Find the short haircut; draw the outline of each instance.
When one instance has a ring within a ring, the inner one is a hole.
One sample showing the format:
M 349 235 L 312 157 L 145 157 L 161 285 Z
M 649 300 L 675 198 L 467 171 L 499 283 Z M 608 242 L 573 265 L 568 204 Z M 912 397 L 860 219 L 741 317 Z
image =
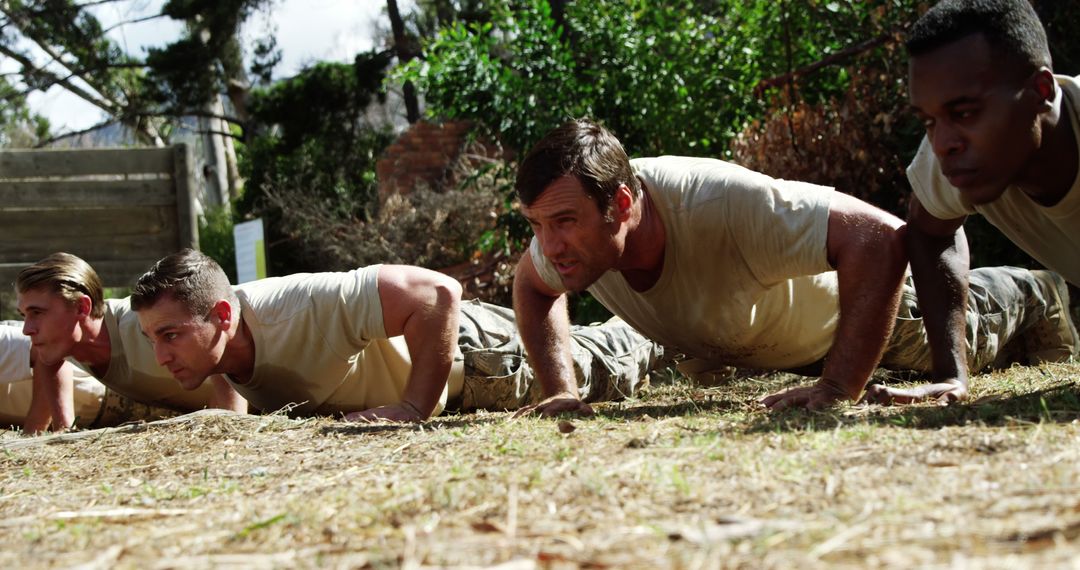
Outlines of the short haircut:
M 76 303 L 81 295 L 86 295 L 91 299 L 92 305 L 90 316 L 97 318 L 103 317 L 105 309 L 103 300 L 104 296 L 102 281 L 94 269 L 83 259 L 68 253 L 58 252 L 50 255 L 34 264 L 23 269 L 18 275 L 15 282 L 16 290 L 20 293 L 38 289 L 44 289 L 59 295 L 70 303 Z
M 167 294 L 184 306 L 192 316 L 205 318 L 218 300 L 225 299 L 236 307 L 238 300 L 224 271 L 216 261 L 202 253 L 191 249 L 185 249 L 161 259 L 139 278 L 130 296 L 132 309 L 136 311 L 151 307 Z
M 1031 4 L 1026 0 L 943 0 L 926 12 L 913 26 L 909 32 L 906 47 L 910 56 L 919 56 L 971 35 L 981 33 L 997 55 L 1004 56 L 1029 65 L 1034 69 L 1041 67 L 1052 68 L 1052 62 L 1045 30 Z
M 565 123 L 549 132 L 533 146 L 519 166 L 515 186 L 519 198 L 526 207 L 533 204 L 547 187 L 556 180 L 567 175 L 576 176 L 602 213 L 607 214 L 613 197 L 620 185 L 625 184 L 631 189 L 636 197 L 641 197 L 641 185 L 633 171 L 623 146 L 615 136 L 601 125 L 588 119 L 577 119 Z

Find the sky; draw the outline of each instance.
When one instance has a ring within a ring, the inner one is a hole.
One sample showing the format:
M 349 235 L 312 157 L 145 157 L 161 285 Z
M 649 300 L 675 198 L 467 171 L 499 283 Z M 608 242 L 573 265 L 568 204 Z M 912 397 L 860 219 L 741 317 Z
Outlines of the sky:
M 272 29 L 276 30 L 277 45 L 284 57 L 275 69 L 275 77 L 293 76 L 305 65 L 322 60 L 351 61 L 356 53 L 373 48 L 373 36 L 378 20 L 384 17 L 385 0 L 274 0 L 268 19 L 264 14 L 256 14 L 246 23 L 242 33 L 248 42 Z M 77 131 L 101 122 L 105 116 L 97 108 L 57 86 L 45 94 L 35 93 L 28 99 L 32 109 L 50 119 L 54 133 Z M 130 53 L 143 55 L 147 46 L 161 46 L 179 36 L 182 26 L 170 18 L 160 18 L 145 22 L 120 26 L 109 32 L 110 37 Z M 121 2 L 111 2 L 100 5 L 95 13 L 105 29 L 118 23 L 158 13 L 165 0 L 128 0 Z M 398 1 L 403 12 L 411 8 L 412 1 Z M 0 71 L 12 71 L 9 62 L 0 62 Z M 389 24 L 379 22 L 385 29 Z

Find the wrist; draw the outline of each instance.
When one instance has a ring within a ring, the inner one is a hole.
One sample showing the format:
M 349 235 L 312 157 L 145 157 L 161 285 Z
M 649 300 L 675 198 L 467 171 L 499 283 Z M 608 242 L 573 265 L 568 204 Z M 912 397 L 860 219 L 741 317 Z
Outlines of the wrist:
M 856 388 L 847 385 L 847 384 L 825 376 L 821 376 L 817 385 L 838 400 L 858 400 L 862 393 L 866 383 L 864 382 Z
M 403 409 L 412 414 L 418 419 L 421 420 L 427 419 L 431 413 L 425 413 L 417 406 L 407 399 L 403 399 L 400 404 Z

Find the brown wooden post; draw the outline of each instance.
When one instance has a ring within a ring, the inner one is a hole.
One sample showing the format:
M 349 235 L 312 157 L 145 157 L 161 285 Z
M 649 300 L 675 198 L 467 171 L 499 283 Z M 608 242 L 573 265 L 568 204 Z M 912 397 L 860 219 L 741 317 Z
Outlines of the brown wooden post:
M 178 249 L 188 247 L 199 250 L 199 242 L 195 182 L 194 173 L 192 169 L 193 157 L 191 148 L 186 144 L 174 144 L 174 178 L 176 186 L 178 224 L 179 241 Z

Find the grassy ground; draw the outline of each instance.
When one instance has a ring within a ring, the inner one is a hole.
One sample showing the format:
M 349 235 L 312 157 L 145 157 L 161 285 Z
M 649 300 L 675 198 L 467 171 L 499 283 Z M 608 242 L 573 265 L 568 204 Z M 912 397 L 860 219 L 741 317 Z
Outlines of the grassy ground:
M 598 417 L 585 420 L 511 420 L 507 413 L 447 416 L 418 425 L 355 425 L 324 419 L 301 421 L 275 416 L 204 416 L 169 425 L 150 425 L 61 443 L 35 444 L 8 431 L 0 440 L 0 567 L 165 568 L 208 567 L 237 568 L 313 567 L 352 568 L 496 567 L 501 568 L 817 568 L 822 567 L 1080 568 L 1080 365 L 1051 365 L 1014 369 L 975 378 L 973 402 L 963 405 L 896 408 L 844 406 L 824 413 L 764 413 L 754 400 L 793 381 L 786 375 L 744 378 L 707 390 L 677 382 L 657 386 L 640 399 L 598 406 Z

